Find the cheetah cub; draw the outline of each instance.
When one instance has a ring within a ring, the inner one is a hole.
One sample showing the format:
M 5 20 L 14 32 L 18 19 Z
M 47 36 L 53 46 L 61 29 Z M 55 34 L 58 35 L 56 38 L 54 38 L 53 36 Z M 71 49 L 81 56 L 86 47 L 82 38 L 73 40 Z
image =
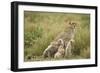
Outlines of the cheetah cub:
M 54 58 L 58 59 L 63 58 L 65 54 L 64 43 L 62 39 L 59 40 L 62 42 L 58 49 L 59 50 L 55 53 Z

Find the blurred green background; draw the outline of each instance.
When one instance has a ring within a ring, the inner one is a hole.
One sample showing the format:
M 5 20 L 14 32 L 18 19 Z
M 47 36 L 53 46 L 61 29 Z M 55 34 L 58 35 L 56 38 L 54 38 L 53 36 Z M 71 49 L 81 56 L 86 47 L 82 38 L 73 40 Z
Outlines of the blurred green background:
M 74 21 L 78 23 L 76 32 L 77 31 L 75 35 L 75 41 L 74 46 L 72 50 L 73 55 L 68 59 L 86 59 L 90 58 L 90 16 L 89 14 L 69 13 L 59 13 L 43 12 L 36 12 L 28 11 L 24 11 L 24 60 L 27 61 L 31 61 L 26 57 L 30 56 L 34 58 L 34 57 L 40 59 L 38 60 L 42 60 L 41 58 L 43 51 L 47 48 L 50 43 L 51 42 L 56 38 L 59 33 L 64 31 L 66 28 L 68 24 L 67 25 L 67 21 Z M 36 59 L 32 60 L 32 61 L 36 61 L 34 60 Z

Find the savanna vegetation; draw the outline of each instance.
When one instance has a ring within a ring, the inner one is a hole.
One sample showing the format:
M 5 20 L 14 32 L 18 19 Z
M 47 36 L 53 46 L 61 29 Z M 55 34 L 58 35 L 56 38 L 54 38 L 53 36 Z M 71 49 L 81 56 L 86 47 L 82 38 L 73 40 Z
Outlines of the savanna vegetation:
M 78 23 L 76 30 L 74 47 L 73 47 L 72 51 L 73 55 L 68 59 L 86 59 L 90 58 L 90 15 L 88 14 L 69 13 L 57 13 L 41 12 L 37 12 L 25 11 L 24 14 L 24 60 L 26 61 L 30 61 L 30 57 L 36 58 L 31 61 L 42 60 L 44 59 L 41 57 L 43 53 L 43 51 L 47 48 L 51 41 L 52 42 L 59 34 L 59 33 L 65 30 L 67 26 L 67 21 L 74 21 Z

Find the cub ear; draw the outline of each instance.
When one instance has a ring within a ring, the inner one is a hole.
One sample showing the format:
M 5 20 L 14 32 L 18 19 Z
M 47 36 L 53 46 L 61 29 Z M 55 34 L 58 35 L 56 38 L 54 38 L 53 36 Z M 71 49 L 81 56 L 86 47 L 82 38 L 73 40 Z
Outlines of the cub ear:
M 59 39 L 58 42 L 59 45 L 63 45 L 64 43 L 65 42 L 61 39 Z

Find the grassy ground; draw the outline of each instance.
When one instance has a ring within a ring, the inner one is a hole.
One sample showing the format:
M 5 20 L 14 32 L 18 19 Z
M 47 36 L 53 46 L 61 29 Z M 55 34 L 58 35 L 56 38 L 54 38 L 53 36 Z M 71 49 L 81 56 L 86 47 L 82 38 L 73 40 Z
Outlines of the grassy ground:
M 42 56 L 43 51 L 45 50 L 50 43 L 51 42 L 56 38 L 54 37 L 58 37 L 56 36 L 60 34 L 59 33 L 65 30 L 67 26 L 67 21 L 76 21 L 78 24 L 77 29 L 77 33 L 75 35 L 75 43 L 73 49 L 73 56 L 72 56 L 69 58 L 66 59 L 79 59 L 90 58 L 90 15 L 88 14 L 83 14 L 67 13 L 53 13 L 37 12 L 25 11 L 24 14 L 24 60 L 26 61 L 36 61 L 47 60 L 51 60 L 49 59 L 43 59 Z M 34 58 L 31 60 L 30 57 L 30 56 Z

